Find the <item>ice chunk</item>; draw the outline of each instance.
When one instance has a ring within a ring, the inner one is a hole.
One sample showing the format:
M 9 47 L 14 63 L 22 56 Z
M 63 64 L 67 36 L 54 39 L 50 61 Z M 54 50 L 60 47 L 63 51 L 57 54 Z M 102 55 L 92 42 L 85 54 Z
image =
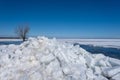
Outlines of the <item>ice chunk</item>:
M 103 70 L 103 74 L 107 77 L 112 77 L 118 73 L 120 72 L 120 66 L 115 66 L 117 67 L 108 68 Z
M 102 67 L 106 67 L 107 65 L 106 66 L 106 61 L 102 60 L 101 60 L 97 62 L 98 66 Z
M 115 75 L 109 80 L 120 80 L 120 73 L 119 73 Z
M 71 75 L 73 79 L 74 80 L 86 80 L 87 77 L 86 72 L 86 68 L 84 66 L 80 65 L 72 65 L 71 67 L 72 75 Z M 90 78 L 89 75 L 88 78 Z
M 32 43 L 31 43 L 33 47 L 38 48 L 39 48 L 39 44 L 38 41 L 32 41 Z
M 50 54 L 42 57 L 41 58 L 41 62 L 44 63 L 48 64 L 49 63 L 56 58 L 51 54 Z
M 93 58 L 95 59 L 95 65 L 101 67 L 111 67 L 111 65 L 108 61 L 108 57 L 106 57 L 102 54 L 93 54 Z
M 93 80 L 95 76 L 94 77 L 93 70 L 89 68 L 86 70 L 86 72 L 87 80 Z
M 79 58 L 80 64 L 85 65 L 86 63 L 86 61 L 84 57 L 83 56 L 79 56 Z
M 30 75 L 30 80 L 43 80 L 42 77 L 42 75 L 38 72 L 34 72 L 34 73 Z
M 96 66 L 92 69 L 94 70 L 94 74 L 98 74 L 96 75 L 101 74 L 102 71 L 101 71 L 100 67 Z
M 95 65 L 95 61 L 90 54 L 89 54 L 85 55 L 85 56 L 87 67 L 93 67 Z
M 107 78 L 101 75 L 97 75 L 99 76 L 96 76 L 94 80 L 109 80 Z
M 98 61 L 99 60 L 106 58 L 103 54 L 93 54 L 94 59 Z
M 109 58 L 109 61 L 112 66 L 120 66 L 120 60 L 112 58 Z
M 71 73 L 71 71 L 69 67 L 63 67 L 63 71 L 65 75 L 70 75 Z

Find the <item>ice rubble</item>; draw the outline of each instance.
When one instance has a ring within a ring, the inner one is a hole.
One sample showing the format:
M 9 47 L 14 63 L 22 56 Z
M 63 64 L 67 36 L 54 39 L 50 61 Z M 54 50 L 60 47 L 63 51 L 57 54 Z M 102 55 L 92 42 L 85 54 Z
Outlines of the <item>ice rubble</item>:
M 0 80 L 119 80 L 120 76 L 120 60 L 115 59 L 107 57 L 102 54 L 92 54 L 86 51 L 80 47 L 78 46 L 73 46 L 72 44 L 59 42 L 55 39 L 49 39 L 45 37 L 39 37 L 35 38 L 29 38 L 28 41 L 25 42 L 20 45 L 4 45 L 0 46 Z

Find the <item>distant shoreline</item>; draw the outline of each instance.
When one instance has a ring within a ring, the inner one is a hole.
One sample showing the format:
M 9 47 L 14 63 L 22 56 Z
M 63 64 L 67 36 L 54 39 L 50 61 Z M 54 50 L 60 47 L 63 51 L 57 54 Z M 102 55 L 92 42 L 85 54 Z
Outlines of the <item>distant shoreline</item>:
M 120 38 L 114 38 L 109 37 L 107 38 L 103 37 L 99 37 L 97 38 L 98 37 L 93 38 L 95 37 L 91 38 L 93 37 L 89 38 L 91 37 L 86 38 L 88 37 L 56 37 L 52 36 L 54 37 L 48 36 L 44 36 L 47 37 L 50 39 L 54 38 L 59 39 L 120 39 Z M 9 36 L 0 36 L 0 39 L 21 39 L 19 37 L 11 36 L 13 37 Z M 38 37 L 36 36 L 28 36 L 31 37 Z
M 0 37 L 0 39 L 21 39 L 18 37 Z
M 62 39 L 56 38 L 59 42 L 65 42 L 75 44 L 73 43 L 78 43 L 82 45 L 87 45 L 100 46 L 105 47 L 116 48 L 120 49 L 120 39 L 101 39 L 103 38 L 99 39 L 84 39 L 80 38 L 82 39 L 77 38 L 79 39 L 75 39 L 73 38 L 69 39 L 63 38 L 65 39 L 60 38 Z M 22 41 L 22 39 L 15 37 L 10 38 L 12 37 L 7 38 L 9 37 L 6 38 L 2 39 L 4 38 L 0 39 L 0 42 L 5 42 L 5 41 L 7 42 L 12 41 L 16 41 L 14 42 L 18 41 Z M 54 38 L 50 38 L 48 39 L 52 39 Z

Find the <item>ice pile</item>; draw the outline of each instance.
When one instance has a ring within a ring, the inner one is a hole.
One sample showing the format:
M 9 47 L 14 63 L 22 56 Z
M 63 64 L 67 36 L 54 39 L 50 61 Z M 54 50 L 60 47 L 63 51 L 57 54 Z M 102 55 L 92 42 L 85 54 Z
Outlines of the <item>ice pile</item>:
M 28 41 L 25 42 L 20 45 L 1 45 L 0 48 L 0 80 L 120 80 L 120 60 L 115 59 L 107 57 L 101 54 L 92 54 L 86 51 L 80 47 L 78 46 L 74 46 L 71 44 L 59 42 L 55 39 L 49 39 L 45 37 L 38 37 L 36 38 L 29 38 Z

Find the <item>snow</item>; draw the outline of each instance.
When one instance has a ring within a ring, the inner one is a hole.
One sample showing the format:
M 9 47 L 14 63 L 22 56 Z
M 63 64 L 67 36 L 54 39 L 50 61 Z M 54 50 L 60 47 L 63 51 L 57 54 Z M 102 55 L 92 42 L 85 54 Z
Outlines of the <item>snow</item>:
M 84 45 L 91 45 L 96 46 L 105 47 L 116 48 L 120 49 L 120 39 L 58 39 L 59 41 L 64 42 L 73 43 L 71 44 L 76 43 L 78 43 Z
M 78 46 L 75 46 L 69 43 L 65 43 L 58 40 L 58 42 L 55 38 L 53 39 L 49 39 L 45 37 L 41 37 L 33 38 L 32 37 L 23 43 L 19 45 L 12 45 L 14 44 L 8 45 L 1 45 L 0 48 L 0 80 L 118 80 L 120 77 L 120 60 L 115 59 L 113 58 L 107 57 L 102 54 L 92 54 L 88 52 L 82 48 Z

